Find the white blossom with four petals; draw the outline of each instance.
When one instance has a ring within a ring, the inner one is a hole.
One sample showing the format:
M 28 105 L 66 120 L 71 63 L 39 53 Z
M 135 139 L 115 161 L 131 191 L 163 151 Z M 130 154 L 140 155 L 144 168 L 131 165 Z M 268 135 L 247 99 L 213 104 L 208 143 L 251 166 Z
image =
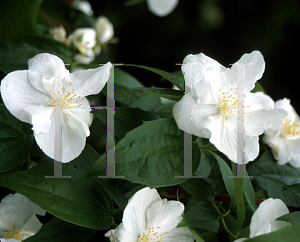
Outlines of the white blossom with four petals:
M 259 152 L 258 136 L 273 124 L 284 118 L 287 114 L 283 109 L 274 109 L 274 101 L 268 96 L 261 92 L 249 93 L 254 87 L 256 81 L 262 77 L 264 71 L 265 65 L 263 57 L 259 51 L 254 51 L 250 54 L 246 54 L 229 69 L 222 66 L 218 62 L 203 54 L 193 55 L 189 55 L 183 60 L 182 70 L 185 77 L 186 92 L 183 98 L 173 106 L 173 114 L 179 129 L 184 130 L 186 126 L 185 121 L 185 110 L 185 105 L 191 105 L 192 109 L 191 113 L 192 123 L 192 134 L 199 137 L 208 138 L 212 144 L 232 161 L 237 163 L 237 118 L 242 119 L 237 114 L 237 108 L 242 97 L 244 100 L 244 112 L 245 140 L 245 163 L 253 160 L 258 156 Z M 248 64 L 252 63 L 254 64 L 245 66 L 245 74 L 244 93 L 243 97 L 237 96 L 237 64 Z
M 286 98 L 276 101 L 275 106 L 276 109 L 284 109 L 288 114 L 288 116 L 272 126 L 270 129 L 266 130 L 263 139 L 264 142 L 268 144 L 271 148 L 275 159 L 278 160 L 278 164 L 281 165 L 288 163 L 297 168 L 300 168 L 300 120 L 298 115 L 290 103 L 290 100 Z
M 283 221 L 276 221 L 277 218 L 289 213 L 289 211 L 287 207 L 283 202 L 282 200 L 278 199 L 269 198 L 261 203 L 258 208 L 254 213 L 251 219 L 250 228 L 250 238 L 275 231 L 287 226 L 291 225 L 290 223 Z M 240 239 L 233 241 L 236 242 L 240 242 L 245 240 L 248 238 L 240 238 Z
M 156 190 L 147 187 L 138 191 L 129 201 L 124 211 L 122 222 L 117 228 L 109 231 L 104 235 L 109 238 L 111 242 L 137 242 L 156 241 L 171 242 L 175 241 L 186 242 L 192 242 L 194 239 L 189 229 L 185 227 L 176 228 L 182 219 L 182 214 L 184 210 L 184 206 L 181 202 L 175 201 L 168 201 L 165 199 L 161 199 Z
M 13 194 L 9 194 L 2 199 L 0 205 L 0 238 L 5 238 L 5 242 L 17 242 L 22 241 L 38 232 L 42 225 L 38 219 L 37 220 L 36 214 L 44 216 L 46 212 L 39 207 L 35 204 L 29 201 L 29 199 L 18 193 Z
M 7 108 L 15 117 L 24 122 L 32 124 L 35 138 L 37 143 L 44 153 L 54 159 L 55 113 L 62 112 L 62 162 L 68 162 L 79 156 L 85 146 L 86 138 L 90 134 L 89 129 L 94 116 L 90 113 L 91 109 L 85 96 L 96 94 L 100 92 L 105 85 L 110 75 L 111 63 L 108 63 L 101 67 L 94 69 L 79 71 L 70 74 L 61 59 L 51 54 L 44 53 L 37 55 L 28 61 L 29 70 L 15 71 L 10 73 L 2 80 L 1 87 L 1 95 L 4 103 Z

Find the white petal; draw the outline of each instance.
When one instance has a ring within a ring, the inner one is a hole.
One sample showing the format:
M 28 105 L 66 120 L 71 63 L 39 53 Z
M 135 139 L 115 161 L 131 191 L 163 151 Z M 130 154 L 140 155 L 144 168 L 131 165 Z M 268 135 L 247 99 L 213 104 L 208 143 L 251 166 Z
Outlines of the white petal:
M 285 117 L 288 114 L 282 109 L 275 109 L 269 110 L 265 109 L 261 109 L 256 111 L 250 112 L 246 112 L 244 116 L 245 120 L 245 134 L 251 136 L 256 136 L 261 135 L 264 131 L 271 127 L 273 123 L 276 123 Z
M 219 69 L 223 69 L 225 68 L 218 63 L 218 62 L 207 56 L 202 53 L 195 55 L 191 54 L 185 57 L 183 61 L 183 64 L 181 68 L 185 78 L 185 84 L 187 91 L 189 91 L 196 86 L 199 82 L 203 80 L 203 75 L 207 69 L 212 68 Z
M 194 238 L 192 234 L 188 228 L 186 227 L 179 227 L 181 228 L 176 228 L 170 231 L 166 234 L 163 237 L 163 241 L 166 242 L 172 242 L 176 241 L 185 242 L 193 242 L 194 240 Z
M 236 129 L 232 129 L 229 124 L 233 122 L 228 122 L 224 117 L 220 115 L 216 115 L 208 118 L 209 121 L 207 121 L 203 124 L 206 128 L 210 130 L 211 134 L 210 142 L 215 145 L 216 148 L 223 153 L 232 161 L 236 163 L 237 163 L 237 134 Z M 235 115 L 231 115 L 229 116 L 233 116 Z
M 1 238 L 1 233 L 11 230 L 11 227 L 14 226 L 15 221 L 18 219 L 18 211 L 16 207 L 14 205 L 8 204 L 1 202 L 0 205 L 0 236 Z M 10 195 L 12 195 L 11 193 Z M 2 235 L 3 237 L 3 234 Z
M 254 88 L 255 84 L 255 82 L 261 78 L 265 69 L 265 64 L 264 59 L 262 55 L 259 51 L 254 51 L 249 54 L 245 54 L 235 63 L 242 64 L 246 64 L 245 67 L 245 80 L 244 93 L 247 93 Z M 233 65 L 231 69 L 235 71 L 235 73 L 237 69 L 237 65 Z
M 180 0 L 147 0 L 149 11 L 158 16 L 161 17 L 167 16 L 169 14 L 174 10 L 177 5 L 179 1 Z
M 260 109 L 273 109 L 275 105 L 273 100 L 267 95 L 261 92 L 258 92 L 254 93 L 246 93 L 246 98 L 244 99 L 244 103 L 246 111 L 249 112 L 256 111 Z
M 29 82 L 27 76 L 28 71 L 17 71 L 9 73 L 2 81 L 1 86 L 1 95 L 4 103 L 7 108 L 15 117 L 24 122 L 32 124 L 32 119 L 31 115 L 39 109 L 44 107 L 48 107 L 49 105 L 46 100 L 50 98 L 50 97 L 36 90 Z
M 66 69 L 64 64 L 62 60 L 56 56 L 51 54 L 45 53 L 41 53 L 43 54 L 38 54 L 32 58 L 28 60 L 28 70 L 31 71 L 28 77 L 30 82 L 36 89 L 41 91 L 41 87 L 42 77 L 46 77 L 44 78 L 49 79 L 54 76 L 56 81 L 61 81 L 61 80 L 69 75 L 69 71 Z M 36 75 L 31 76 L 32 72 L 40 73 L 39 77 Z
M 168 201 L 164 199 L 151 204 L 151 208 L 147 209 L 147 227 L 149 228 L 153 227 L 157 228 L 159 226 L 160 228 L 156 230 L 159 232 L 169 231 L 175 228 L 179 224 L 182 219 L 182 214 L 184 210 L 184 206 L 181 202 L 173 201 Z
M 32 123 L 33 127 L 32 129 L 37 133 L 48 133 L 51 126 L 51 117 L 55 109 L 53 106 L 48 107 L 40 106 L 39 107 L 35 107 L 34 111 L 32 111 Z
M 62 119 L 62 162 L 68 162 L 78 157 L 84 148 L 86 140 L 86 136 L 82 135 L 82 133 L 75 130 L 71 129 L 68 123 L 68 119 L 65 114 Z M 51 126 L 48 133 L 34 133 L 37 143 L 44 153 L 50 157 L 54 159 L 54 147 L 55 125 L 55 113 L 53 113 L 51 119 Z
M 250 238 L 266 233 L 268 233 L 277 230 L 286 226 L 290 225 L 291 224 L 283 221 L 275 221 L 277 218 L 288 213 L 289 213 L 289 211 L 285 204 L 281 201 L 283 200 L 270 198 L 261 203 L 258 208 L 253 215 L 251 220 L 250 227 Z
M 125 229 L 129 232 L 136 236 L 140 236 L 144 231 L 146 227 L 146 213 L 147 209 L 151 207 L 152 204 L 156 202 L 161 200 L 159 195 L 156 190 L 157 189 L 151 189 L 148 187 L 142 189 L 135 193 L 131 199 L 129 201 L 124 211 L 123 218 L 122 222 Z
M 22 233 L 24 237 L 23 238 L 25 239 L 35 234 L 39 231 L 42 226 L 42 224 L 37 218 L 35 215 L 33 215 L 27 219 L 25 223 L 21 228 L 21 235 Z
M 80 63 L 87 64 L 91 63 L 95 58 L 95 56 L 90 56 L 88 57 L 81 54 L 77 54 L 74 56 L 74 60 L 75 60 Z
M 187 115 L 185 109 L 186 111 L 186 106 L 190 105 L 192 106 L 191 111 L 192 130 L 192 134 L 200 137 L 209 138 L 211 137 L 210 131 L 205 127 L 201 124 L 205 121 L 211 116 L 219 114 L 219 110 L 212 105 L 207 105 L 207 107 L 202 106 L 197 103 L 194 98 L 192 98 L 192 92 L 185 94 L 182 99 L 173 106 L 173 108 L 172 112 L 179 129 L 188 132 L 186 129 L 187 124 L 185 124 L 185 116 Z
M 249 238 L 242 238 L 238 239 L 233 241 L 234 242 L 241 242 L 248 239 Z
M 102 90 L 106 83 L 110 75 L 110 70 L 112 66 L 110 62 L 108 62 L 108 63 L 101 67 L 94 69 L 85 70 L 81 70 L 74 72 L 67 77 L 64 81 L 64 86 L 69 86 L 69 83 L 71 83 L 70 89 L 75 89 L 75 94 L 82 97 L 90 95 L 97 94 Z
M 87 100 L 85 99 L 83 100 L 78 100 L 77 105 L 79 104 L 83 104 L 83 105 L 72 108 L 64 108 L 63 111 L 66 115 L 67 113 L 68 123 L 69 127 L 73 130 L 81 133 L 82 136 L 88 137 L 90 134 L 89 127 L 91 124 L 93 120 L 93 115 L 90 113 L 91 109 Z
M 113 229 L 109 230 L 106 234 L 105 232 L 105 237 L 108 237 L 109 238 L 111 242 L 117 242 L 117 240 L 115 236 L 116 232 L 117 229 Z M 118 228 L 120 226 L 119 224 Z
M 130 233 L 128 230 L 124 229 L 123 224 L 124 223 L 120 223 L 116 230 L 115 229 L 115 234 L 116 242 L 134 242 L 138 241 L 138 236 L 135 234 Z
M 245 153 L 245 164 L 246 164 L 250 161 L 254 161 L 252 160 L 256 159 L 259 154 L 259 140 L 258 136 L 247 136 L 246 134 L 245 139 L 245 145 L 244 149 Z
M 45 215 L 46 212 L 43 210 L 37 205 L 31 202 L 30 202 L 28 198 L 18 193 L 14 193 L 16 194 L 9 194 L 2 199 L 1 204 L 3 203 L 6 204 L 14 206 L 14 207 L 17 211 L 17 217 L 14 221 L 13 226 L 18 229 L 22 229 L 22 227 L 32 215 L 37 214 L 41 215 Z M 13 213 L 11 215 L 13 218 Z

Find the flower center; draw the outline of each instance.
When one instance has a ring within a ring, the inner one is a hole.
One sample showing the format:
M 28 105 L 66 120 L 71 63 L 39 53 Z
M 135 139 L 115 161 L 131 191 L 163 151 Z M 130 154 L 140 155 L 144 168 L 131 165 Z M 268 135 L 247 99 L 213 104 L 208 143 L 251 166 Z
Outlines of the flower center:
M 22 238 L 25 236 L 21 234 L 22 230 L 16 229 L 13 228 L 13 226 L 12 226 L 12 230 L 3 234 L 5 234 L 5 239 L 15 239 L 19 241 L 22 241 L 26 238 Z M 27 229 L 23 230 L 26 231 L 27 231 Z
M 163 241 L 163 236 L 168 233 L 167 231 L 163 232 L 157 232 L 160 227 L 159 226 L 155 228 L 154 227 L 150 228 L 146 227 L 146 229 L 140 237 L 139 236 L 138 242 L 159 242 Z
M 238 88 L 231 88 L 229 92 L 222 92 L 222 89 L 220 88 L 221 93 L 221 97 L 219 99 L 220 106 L 215 106 L 220 110 L 220 114 L 225 117 L 225 120 L 227 120 L 230 114 L 235 113 L 237 112 L 237 108 L 238 102 L 240 98 L 240 96 L 239 94 L 236 98 Z M 246 97 L 246 93 L 242 96 L 245 98 Z M 243 106 L 241 107 L 245 107 L 241 104 L 238 104 Z
M 47 102 L 52 105 L 57 107 L 61 107 L 61 112 L 63 108 L 71 107 L 72 103 L 75 108 L 75 104 L 79 101 L 75 99 L 77 99 L 81 98 L 80 96 L 76 97 L 78 96 L 73 92 L 75 91 L 73 88 L 72 92 L 66 91 L 64 91 L 64 89 L 59 83 L 59 87 L 58 91 L 55 92 L 51 90 L 49 91 L 51 95 L 51 99 L 46 99 Z M 73 83 L 68 84 L 71 86 L 72 84 Z M 81 104 L 77 105 L 80 106 L 81 106 Z M 84 100 L 84 98 L 81 99 Z
M 299 136 L 300 132 L 299 125 L 296 121 L 292 122 L 293 121 L 286 118 L 285 118 L 281 121 L 283 121 L 283 125 L 284 125 L 282 130 L 281 133 L 283 136 L 288 137 L 294 138 L 298 136 Z

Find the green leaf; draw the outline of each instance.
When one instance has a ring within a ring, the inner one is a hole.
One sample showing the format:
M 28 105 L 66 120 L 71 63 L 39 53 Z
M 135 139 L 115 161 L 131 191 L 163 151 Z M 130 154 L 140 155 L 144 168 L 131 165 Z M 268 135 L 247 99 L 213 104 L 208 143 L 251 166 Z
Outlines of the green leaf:
M 71 178 L 45 178 L 45 176 L 53 176 L 54 170 L 54 166 L 44 166 L 34 167 L 28 170 L 8 173 L 0 175 L 0 185 L 11 189 L 24 195 L 34 203 L 38 205 L 43 209 L 57 217 L 68 222 L 92 229 L 104 230 L 109 229 L 112 223 L 112 219 L 113 205 L 112 201 L 106 193 L 100 189 L 100 182 L 98 178 L 85 178 L 84 172 L 68 166 L 63 165 L 63 175 L 71 176 Z
M 173 74 L 165 71 L 154 68 L 138 65 L 126 64 L 123 66 L 132 66 L 142 68 L 148 70 L 157 74 L 163 77 L 172 83 L 180 89 L 178 90 L 184 91 L 184 80 Z
M 278 230 L 249 239 L 248 239 L 243 242 L 283 242 L 281 241 L 288 242 L 294 242 L 299 240 L 300 232 L 300 224 L 295 224 L 297 225 L 287 226 Z
M 263 92 L 265 94 L 267 93 L 265 91 L 259 82 L 257 81 L 255 84 L 254 90 L 253 88 L 251 91 L 252 93 L 259 92 Z
M 233 174 L 230 168 L 226 162 L 219 156 L 216 154 L 212 152 L 210 152 L 215 158 L 217 160 L 222 176 L 224 183 L 229 194 L 231 198 L 231 202 L 230 209 L 232 209 L 236 207 L 236 195 L 235 190 L 234 179 L 232 178 Z
M 206 139 L 198 137 L 197 140 L 197 144 L 198 142 L 199 147 L 201 150 L 212 151 L 217 151 L 217 148 L 211 143 Z
M 33 36 L 23 37 L 15 39 L 4 45 L 0 46 L 0 68 L 4 73 L 8 73 L 12 71 L 19 70 L 27 69 L 27 63 L 29 59 L 40 53 L 49 53 L 57 56 L 62 59 L 65 63 L 69 63 L 71 59 L 71 52 L 65 45 L 54 40 L 50 38 Z
M 268 175 L 269 177 L 273 177 L 273 178 L 284 182 L 289 185 L 296 183 L 300 183 L 300 171 L 289 165 L 278 165 L 275 160 L 270 150 L 268 150 L 264 153 L 263 153 L 259 159 L 248 167 L 247 170 L 250 176 L 252 176 L 255 178 L 262 175 Z
M 254 213 L 256 211 L 255 198 L 254 190 L 252 184 L 250 180 L 250 178 L 244 178 L 243 190 L 246 204 L 248 204 L 251 209 L 251 212 Z M 248 177 L 248 174 L 246 170 L 245 173 L 245 177 Z
M 117 84 L 128 87 L 133 88 L 139 87 L 143 87 L 143 84 L 137 80 L 134 76 L 123 70 L 119 68 L 115 67 L 114 72 L 114 76 L 115 84 Z
M 88 240 L 95 232 L 95 230 L 78 226 L 64 221 L 57 218 L 54 218 L 42 226 L 42 228 L 33 236 L 23 241 L 28 242 L 63 242 L 67 241 L 78 242 L 83 242 L 88 241 Z
M 300 183 L 297 184 L 286 186 L 283 187 L 284 190 L 288 190 L 292 192 L 294 194 L 299 198 L 300 198 Z
M 126 196 L 117 188 L 109 183 L 104 180 L 106 179 L 99 179 L 101 185 L 107 193 L 115 202 L 119 207 L 120 209 L 124 211 L 125 207 L 127 206 L 128 200 Z
M 149 121 L 159 119 L 159 116 L 155 114 L 145 111 L 142 110 L 138 108 L 118 107 L 115 108 L 114 124 L 115 130 L 115 135 L 119 138 L 117 139 L 122 139 L 129 131 L 143 124 L 144 122 L 145 121 Z M 102 110 L 98 109 L 99 110 L 93 110 L 93 114 L 104 124 L 106 125 L 106 110 Z
M 67 164 L 72 166 L 73 165 L 77 167 L 80 170 L 84 172 L 88 171 L 96 161 L 97 160 L 99 159 L 100 155 L 88 144 L 86 144 L 84 149 L 80 155 L 76 158 Z
M 218 233 L 220 223 L 218 219 L 218 217 L 214 210 L 206 208 L 196 207 L 192 207 L 184 216 L 186 223 L 189 228 L 198 228 L 205 229 L 211 231 L 215 233 Z
M 286 214 L 282 216 L 277 218 L 276 220 L 284 221 L 288 222 L 292 224 L 300 224 L 300 212 L 298 211 L 295 212 Z
M 206 201 L 213 202 L 214 200 L 215 195 L 214 192 L 212 188 L 208 182 L 201 178 L 192 178 L 185 182 L 180 184 L 181 187 L 192 196 L 201 201 Z
M 0 1 L 0 31 L 1 35 L 0 42 L 3 43 L 7 41 L 15 38 L 19 36 L 24 36 L 30 34 L 35 33 L 35 24 L 41 4 L 43 0 L 15 0 L 13 1 Z
M 174 120 L 170 119 L 159 119 L 157 120 L 144 122 L 142 125 L 130 131 L 123 139 L 119 141 L 115 148 L 115 172 L 116 176 L 123 176 L 127 180 L 154 188 L 155 187 L 169 186 L 179 184 L 187 180 L 189 178 L 175 178 L 175 176 L 183 176 L 184 166 L 184 143 L 183 132 L 178 129 Z M 105 175 L 106 159 L 105 153 L 87 173 L 88 176 L 100 176 Z M 193 172 L 199 164 L 200 154 L 198 147 L 195 143 L 193 149 Z
M 32 147 L 33 140 L 33 136 L 31 128 L 31 125 L 20 121 L 10 114 L 6 108 L 1 106 L 0 109 L 0 172 L 4 172 L 8 171 L 21 164 L 27 159 L 31 151 Z
M 158 96 L 161 97 L 171 100 L 176 101 L 180 101 L 184 94 L 184 92 L 182 91 L 172 89 L 162 88 L 157 88 L 149 87 L 151 88 L 145 87 L 141 87 L 138 89 L 140 89 Z

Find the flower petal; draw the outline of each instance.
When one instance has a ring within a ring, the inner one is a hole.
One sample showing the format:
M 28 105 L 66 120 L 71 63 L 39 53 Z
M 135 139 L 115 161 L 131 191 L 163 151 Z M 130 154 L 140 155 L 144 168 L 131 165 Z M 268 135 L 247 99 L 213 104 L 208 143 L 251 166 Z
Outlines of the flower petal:
M 256 111 L 262 109 L 274 109 L 275 105 L 274 102 L 271 97 L 261 92 L 258 92 L 254 93 L 248 93 L 247 92 L 246 97 L 244 100 L 244 104 L 246 108 L 247 112 L 251 112 Z
M 64 87 L 68 87 L 70 89 L 65 88 L 66 90 L 67 91 L 75 89 L 75 94 L 82 97 L 90 95 L 97 94 L 102 90 L 106 83 L 110 75 L 110 70 L 112 66 L 112 65 L 109 61 L 108 63 L 101 67 L 94 69 L 85 70 L 81 70 L 74 72 L 67 77 L 64 81 Z
M 160 228 L 155 231 L 161 232 L 170 231 L 175 228 L 179 224 L 182 219 L 182 214 L 184 210 L 184 206 L 181 202 L 175 201 L 167 201 L 166 199 L 162 199 L 162 200 L 156 202 L 152 204 L 150 208 L 146 211 L 147 217 L 147 226 L 148 228 L 155 227 L 155 228 L 159 227 Z
M 68 119 L 65 114 L 62 119 L 62 162 L 68 162 L 79 156 L 83 149 L 84 149 L 86 140 L 86 136 L 81 134 L 83 133 L 77 130 L 73 130 L 68 123 Z M 55 125 L 55 113 L 53 113 L 51 119 L 51 126 L 48 133 L 38 133 L 34 132 L 35 138 L 37 143 L 46 155 L 54 159 L 54 147 Z
M 42 224 L 37 218 L 35 215 L 32 215 L 32 216 L 28 218 L 21 228 L 21 234 L 23 234 L 23 238 L 25 239 L 35 234 L 39 231 L 42 226 Z
M 259 153 L 259 140 L 258 136 L 247 136 L 246 134 L 245 139 L 245 144 L 244 148 L 245 156 L 245 164 L 246 164 L 250 161 L 252 161 L 258 157 Z
M 245 134 L 251 136 L 256 136 L 260 135 L 266 130 L 272 126 L 272 124 L 276 123 L 285 117 L 288 114 L 282 109 L 273 109 L 271 110 L 261 109 L 256 111 L 250 112 L 246 112 L 245 117 L 244 115 L 245 121 Z
M 277 218 L 288 213 L 289 213 L 289 211 L 285 204 L 281 201 L 283 200 L 270 198 L 261 203 L 258 208 L 253 215 L 251 220 L 250 227 L 250 238 L 277 230 L 286 226 L 290 225 L 292 224 L 282 221 L 275 221 Z
M 159 195 L 156 190 L 157 189 L 151 189 L 147 187 L 140 190 L 133 195 L 129 201 L 124 211 L 123 218 L 122 222 L 123 222 L 124 229 L 125 229 L 132 234 L 136 236 L 141 236 L 144 231 L 146 227 L 146 213 L 147 209 L 151 207 L 152 204 L 156 202 L 161 200 Z
M 42 78 L 50 79 L 50 78 L 54 77 L 56 82 L 60 81 L 69 75 L 69 71 L 66 69 L 64 64 L 62 60 L 56 56 L 51 54 L 45 53 L 41 53 L 43 54 L 38 54 L 32 58 L 28 60 L 28 70 L 29 72 L 28 77 L 30 82 L 37 90 L 41 91 L 43 90 L 42 85 Z
M 174 10 L 177 5 L 179 1 L 180 0 L 147 0 L 149 11 L 158 16 L 161 17 L 167 16 L 169 14 Z
M 18 193 L 14 193 L 16 194 L 9 194 L 2 199 L 1 201 L 1 205 L 2 203 L 14 206 L 17 210 L 17 219 L 14 220 L 14 224 L 12 224 L 15 228 L 20 229 L 22 229 L 22 227 L 31 216 L 35 214 L 44 215 L 47 213 L 43 210 L 37 205 L 31 202 L 30 202 L 28 198 Z
M 191 106 L 192 133 L 192 134 L 201 137 L 208 138 L 212 137 L 210 132 L 207 128 L 202 125 L 204 121 L 205 121 L 211 116 L 216 115 L 220 112 L 219 111 L 215 106 L 211 104 L 211 105 L 203 106 L 198 104 L 192 96 L 192 92 L 185 94 L 182 99 L 173 106 L 173 108 L 172 112 L 179 129 L 183 130 L 184 131 L 185 130 L 187 125 L 185 120 L 185 116 L 189 114 L 185 114 L 186 107 Z M 186 132 L 188 132 L 187 129 Z
M 261 78 L 264 72 L 265 68 L 265 64 L 264 59 L 262 55 L 259 51 L 254 51 L 249 54 L 245 54 L 232 66 L 231 70 L 232 70 L 236 72 L 237 71 L 237 67 L 236 63 L 241 64 L 245 64 L 245 78 L 244 89 L 244 93 L 247 93 L 254 88 L 255 84 L 255 82 Z
M 138 236 L 129 232 L 128 230 L 124 229 L 123 223 L 120 223 L 119 226 L 115 230 L 115 234 L 116 242 L 129 242 L 138 241 Z M 115 240 L 110 240 L 113 241 Z
M 7 108 L 15 117 L 24 122 L 32 124 L 32 114 L 36 112 L 37 110 L 41 108 L 50 106 L 45 99 L 49 99 L 49 96 L 45 95 L 44 93 L 40 92 L 33 87 L 28 80 L 27 75 L 28 71 L 24 70 L 25 71 L 17 71 L 9 73 L 2 81 L 1 86 L 1 95 L 4 103 Z
M 226 69 L 216 61 L 202 53 L 195 55 L 191 54 L 185 57 L 183 61 L 183 64 L 181 68 L 185 78 L 185 81 L 186 91 L 189 91 L 196 86 L 199 82 L 203 80 L 203 76 L 206 70 L 210 68 L 214 68 L 218 70 L 222 69 Z
M 179 227 L 181 228 L 176 228 L 170 231 L 166 234 L 163 237 L 163 241 L 166 242 L 172 242 L 176 241 L 185 242 L 193 242 L 194 240 L 194 238 L 192 234 L 189 229 L 190 228 L 184 227 Z

